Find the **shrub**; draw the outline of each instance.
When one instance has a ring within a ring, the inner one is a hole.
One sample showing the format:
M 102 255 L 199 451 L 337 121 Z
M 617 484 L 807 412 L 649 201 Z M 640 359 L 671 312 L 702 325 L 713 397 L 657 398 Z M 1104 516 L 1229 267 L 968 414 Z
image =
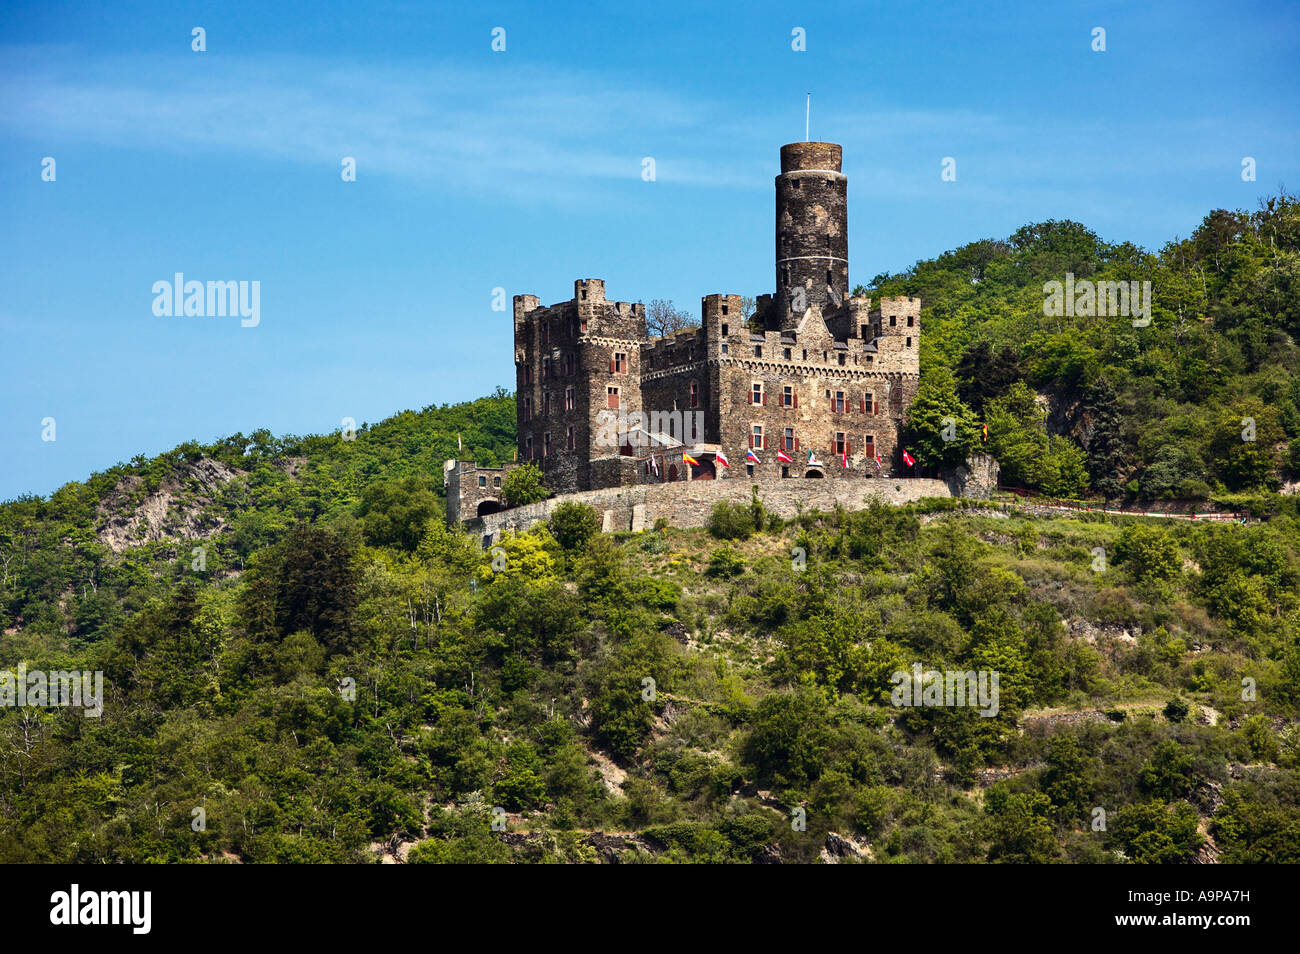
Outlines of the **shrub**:
M 510 508 L 537 502 L 546 498 L 549 493 L 542 484 L 542 475 L 540 469 L 534 464 L 526 463 L 508 473 L 502 482 L 502 494 Z
M 717 579 L 728 579 L 740 575 L 745 570 L 745 563 L 742 557 L 733 549 L 729 547 L 720 547 L 714 551 L 705 572 L 707 576 Z
M 566 501 L 555 508 L 548 522 L 551 533 L 564 550 L 570 552 L 581 549 L 601 528 L 601 518 L 595 509 L 585 504 L 572 501 Z

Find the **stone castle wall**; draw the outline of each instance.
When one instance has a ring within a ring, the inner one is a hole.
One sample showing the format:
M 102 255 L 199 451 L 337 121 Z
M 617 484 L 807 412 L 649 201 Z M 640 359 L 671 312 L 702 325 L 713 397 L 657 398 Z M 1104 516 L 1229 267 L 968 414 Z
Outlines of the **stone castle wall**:
M 715 480 L 617 487 L 561 495 L 541 502 L 486 516 L 470 525 L 471 532 L 481 532 L 485 546 L 497 541 L 504 531 L 522 531 L 548 519 L 555 507 L 564 502 L 578 502 L 591 506 L 602 515 L 604 532 L 650 529 L 659 518 L 666 518 L 671 526 L 681 528 L 704 526 L 714 505 L 721 500 L 748 503 L 756 486 L 763 505 L 788 520 L 803 510 L 831 511 L 839 504 L 850 510 L 864 509 L 871 500 L 897 505 L 928 498 L 954 496 L 948 484 L 941 480 L 924 478 L 841 478 L 836 480 L 786 479 L 766 475 L 754 478 L 730 477 Z

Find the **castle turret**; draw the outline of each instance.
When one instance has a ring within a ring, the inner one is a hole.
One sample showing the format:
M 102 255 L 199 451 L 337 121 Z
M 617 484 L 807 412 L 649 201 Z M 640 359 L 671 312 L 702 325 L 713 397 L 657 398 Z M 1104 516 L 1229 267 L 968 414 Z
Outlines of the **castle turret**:
M 776 321 L 783 334 L 795 331 L 807 306 L 818 304 L 824 317 L 837 310 L 848 299 L 847 178 L 841 173 L 842 149 L 838 144 L 822 142 L 797 142 L 780 147 L 781 174 L 776 177 Z

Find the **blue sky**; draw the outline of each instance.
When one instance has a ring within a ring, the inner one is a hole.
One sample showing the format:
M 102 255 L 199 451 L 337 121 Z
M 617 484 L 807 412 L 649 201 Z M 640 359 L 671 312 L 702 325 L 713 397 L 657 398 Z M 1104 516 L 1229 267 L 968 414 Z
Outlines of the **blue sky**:
M 491 310 L 494 287 L 552 302 L 571 297 L 574 278 L 600 277 L 617 300 L 671 299 L 694 312 L 705 293 L 767 293 L 773 284 L 773 183 L 780 144 L 803 138 L 804 94 L 813 92 L 812 137 L 842 142 L 849 181 L 851 281 L 859 283 L 981 237 L 1002 237 L 1027 222 L 1073 217 L 1110 239 L 1155 247 L 1190 232 L 1211 207 L 1254 208 L 1259 197 L 1300 181 L 1296 112 L 1300 58 L 1300 5 L 1289 3 L 740 3 L 440 4 L 7 3 L 0 23 L 0 499 L 49 491 L 134 455 L 265 426 L 278 433 L 330 432 L 346 417 L 374 422 L 403 409 L 471 399 L 513 382 L 510 314 Z M 178 272 L 190 279 L 260 281 L 261 320 L 155 317 L 152 286 Z M 1241 181 L 1242 157 L 1256 158 L 1258 182 Z M 357 181 L 341 181 L 342 157 L 356 157 Z M 940 162 L 955 157 L 957 181 L 941 182 Z M 656 158 L 656 182 L 641 180 L 644 156 Z M 193 27 L 206 30 L 206 52 L 191 51 Z M 506 51 L 492 52 L 492 29 L 506 29 Z M 806 30 L 806 52 L 791 50 L 793 28 Z M 1090 49 L 1096 26 L 1106 29 L 1106 52 Z M 55 182 L 40 178 L 45 156 L 56 159 Z M 44 418 L 56 419 L 56 441 L 41 440 Z

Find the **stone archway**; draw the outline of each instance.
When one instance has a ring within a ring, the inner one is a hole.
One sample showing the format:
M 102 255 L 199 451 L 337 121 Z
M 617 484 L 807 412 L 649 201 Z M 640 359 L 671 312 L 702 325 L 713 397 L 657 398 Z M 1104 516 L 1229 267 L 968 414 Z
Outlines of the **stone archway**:
M 495 500 L 486 500 L 479 503 L 477 507 L 477 516 L 481 517 L 485 515 L 499 512 L 505 509 L 504 505 L 500 502 Z
M 819 469 L 810 469 L 804 475 L 805 479 L 811 478 L 816 479 L 824 478 L 824 474 Z

